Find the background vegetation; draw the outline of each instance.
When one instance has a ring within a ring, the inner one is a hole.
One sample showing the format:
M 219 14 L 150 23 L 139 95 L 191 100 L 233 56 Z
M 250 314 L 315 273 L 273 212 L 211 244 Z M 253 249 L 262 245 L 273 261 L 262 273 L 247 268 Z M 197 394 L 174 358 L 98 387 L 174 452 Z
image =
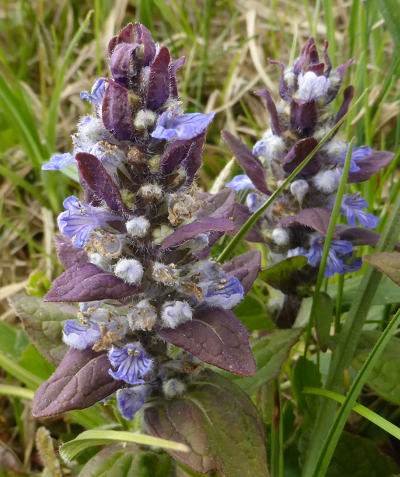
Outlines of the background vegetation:
M 108 74 L 105 68 L 107 42 L 125 23 L 136 20 L 145 24 L 156 39 L 168 46 L 175 58 L 186 55 L 186 64 L 180 76 L 182 97 L 188 111 L 218 112 L 208 135 L 199 185 L 209 191 L 222 171 L 228 177 L 239 171 L 219 133 L 226 128 L 252 145 L 269 124 L 265 106 L 252 91 L 267 87 L 277 99 L 278 69 L 268 63 L 267 58 L 278 59 L 286 63 L 297 56 L 299 49 L 311 34 L 322 47 L 324 38 L 329 40 L 329 51 L 334 68 L 354 55 L 356 62 L 346 73 L 345 84 L 354 84 L 357 96 L 368 89 L 361 103 L 348 117 L 341 133 L 349 139 L 355 135 L 357 143 L 397 152 L 400 139 L 399 107 L 400 41 L 399 1 L 291 0 L 74 0 L 1 0 L 0 9 L 0 242 L 1 257 L 0 282 L 0 365 L 3 369 L 0 385 L 14 385 L 22 389 L 22 400 L 9 390 L 0 397 L 0 475 L 8 471 L 39 473 L 43 466 L 38 456 L 39 444 L 35 445 L 36 428 L 40 425 L 29 414 L 29 394 L 51 371 L 51 367 L 28 341 L 6 299 L 27 288 L 39 296 L 61 269 L 55 258 L 53 237 L 56 232 L 55 217 L 61 210 L 63 199 L 78 189 L 74 179 L 66 175 L 41 172 L 41 166 L 56 151 L 71 151 L 70 137 L 79 118 L 88 106 L 80 100 L 78 92 L 89 89 L 96 77 Z M 280 433 L 282 452 L 273 462 L 278 476 L 284 470 L 279 463 L 285 447 L 285 475 L 297 476 L 298 454 L 289 448 L 298 436 L 298 420 L 313 419 L 314 398 L 295 393 L 304 386 L 321 387 L 313 371 L 297 366 L 304 346 L 301 340 L 289 353 L 292 337 L 282 335 L 271 354 L 282 353 L 279 362 L 267 377 L 272 380 L 270 386 L 263 386 L 255 398 L 262 404 L 267 425 L 271 427 L 268 393 L 275 383 L 282 390 L 283 416 Z M 400 474 L 400 442 L 366 420 L 352 414 L 327 476 Z M 386 351 L 386 361 L 362 393 L 361 402 L 392 422 L 399 424 L 400 387 L 400 342 L 392 341 Z M 397 156 L 389 169 L 361 186 L 372 212 L 381 217 L 378 229 L 383 231 L 400 191 Z M 369 335 L 364 336 L 350 374 L 360 368 L 376 340 L 374 334 L 384 329 L 397 306 L 399 291 L 386 280 L 379 289 L 368 317 Z M 275 327 L 266 313 L 265 302 L 272 292 L 260 281 L 238 315 L 256 335 Z M 56 439 L 63 440 L 76 436 L 82 430 L 110 422 L 91 412 L 46 424 Z M 323 287 L 337 300 L 338 310 L 347 309 L 357 294 L 364 268 L 355 278 L 324 280 Z M 323 378 L 328 365 L 329 354 L 316 354 Z M 78 471 L 79 464 L 63 468 L 66 473 Z M 82 454 L 77 462 L 83 463 L 91 454 Z M 274 381 L 284 361 L 280 379 Z

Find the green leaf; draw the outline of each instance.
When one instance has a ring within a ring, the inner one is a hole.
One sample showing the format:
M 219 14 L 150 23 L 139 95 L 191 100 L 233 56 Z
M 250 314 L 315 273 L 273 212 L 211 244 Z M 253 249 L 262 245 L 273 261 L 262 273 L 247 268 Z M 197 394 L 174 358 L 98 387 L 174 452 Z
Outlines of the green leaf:
M 304 267 L 308 262 L 307 258 L 302 256 L 293 256 L 295 257 L 290 257 L 274 265 L 263 270 L 259 274 L 259 278 L 275 288 L 284 291 L 286 290 L 293 291 L 293 284 L 298 283 L 298 270 Z
M 14 296 L 11 301 L 24 326 L 26 332 L 42 354 L 47 358 L 50 363 L 58 366 L 68 347 L 62 341 L 62 333 L 64 322 L 68 319 L 75 319 L 77 310 L 75 307 L 68 305 L 61 305 L 54 303 L 45 302 L 39 297 L 33 297 L 22 294 Z
M 315 318 L 316 326 L 317 337 L 318 343 L 322 351 L 326 351 L 328 347 L 330 338 L 330 332 L 331 324 L 333 313 L 333 302 L 331 298 L 328 294 L 324 292 L 320 292 L 317 297 L 316 301 L 314 314 Z
M 5 322 L 0 320 L 0 348 L 2 352 L 15 358 L 19 358 L 29 343 L 29 340 L 25 333 L 21 330 L 16 329 L 12 327 Z
M 306 415 L 315 417 L 317 409 L 318 401 L 315 397 L 305 396 L 304 393 L 304 388 L 309 387 L 317 388 L 321 386 L 321 376 L 317 365 L 302 355 L 298 360 L 295 367 L 292 379 L 292 385 L 299 411 L 304 416 Z
M 395 404 L 400 405 L 400 338 L 392 337 L 382 354 L 375 364 L 373 369 L 367 380 L 367 384 L 381 397 Z M 352 366 L 358 371 L 360 370 L 371 350 L 381 334 L 379 331 L 372 330 L 370 331 L 364 331 L 361 336 L 358 345 L 356 354 L 352 362 Z
M 181 443 L 158 438 L 143 434 L 140 434 L 132 432 L 105 430 L 89 430 L 80 434 L 74 439 L 63 444 L 60 448 L 60 454 L 63 459 L 68 462 L 85 449 L 95 446 L 120 442 L 134 443 L 167 449 L 171 449 L 182 452 L 187 452 L 188 450 L 187 446 Z
M 18 363 L 25 369 L 45 380 L 55 371 L 55 367 L 52 365 L 44 358 L 33 344 L 30 344 L 25 350 L 21 358 Z
M 379 452 L 375 444 L 369 439 L 344 432 L 339 442 L 330 466 L 325 477 L 390 477 L 398 468 L 390 457 L 386 456 Z
M 102 450 L 87 462 L 79 474 L 79 477 L 170 477 L 172 467 L 171 458 L 166 454 L 140 450 L 136 445 L 129 445 L 123 446 L 119 444 L 114 444 Z
M 364 260 L 371 264 L 391 279 L 395 283 L 400 286 L 400 253 L 394 252 L 383 252 L 371 255 L 363 256 Z
M 30 296 L 37 296 L 42 297 L 50 290 L 51 284 L 50 279 L 49 281 L 44 272 L 38 270 L 31 273 L 29 277 L 28 285 L 27 286 L 27 290 Z
M 249 331 L 258 330 L 270 330 L 275 328 L 275 327 L 265 308 L 265 305 L 262 301 L 252 294 L 246 296 L 244 300 L 233 310 L 235 314 L 246 327 Z
M 240 387 L 250 393 L 254 391 L 264 384 L 275 378 L 279 375 L 282 366 L 288 357 L 291 348 L 295 344 L 303 330 L 300 328 L 295 329 L 289 329 L 275 330 L 255 342 L 252 346 L 252 350 L 257 364 L 258 370 L 254 376 L 247 378 L 241 378 L 235 381 Z
M 399 302 L 399 288 L 394 282 L 384 275 L 380 282 L 376 292 L 371 302 L 371 306 L 378 305 L 384 305 Z M 351 305 L 359 292 L 359 290 L 363 276 L 358 276 L 351 278 L 346 278 L 343 293 L 342 305 L 347 307 Z M 335 300 L 337 295 L 337 283 L 328 286 L 328 291 L 333 300 Z
M 207 371 L 192 381 L 184 395 L 173 399 L 157 400 L 154 405 L 145 410 L 145 421 L 148 428 L 154 435 L 167 437 L 184 442 L 191 448 L 191 453 L 185 454 L 170 452 L 174 457 L 197 472 L 204 473 L 216 468 L 226 477 L 242 477 L 246 475 L 254 477 L 268 477 L 269 473 L 266 460 L 264 426 L 257 410 L 248 395 L 229 380 L 211 371 Z

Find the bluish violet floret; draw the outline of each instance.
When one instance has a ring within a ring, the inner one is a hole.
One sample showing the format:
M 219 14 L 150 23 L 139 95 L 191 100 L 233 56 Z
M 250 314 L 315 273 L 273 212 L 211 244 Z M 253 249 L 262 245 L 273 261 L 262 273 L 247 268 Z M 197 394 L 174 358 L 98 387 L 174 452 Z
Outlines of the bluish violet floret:
M 221 280 L 217 282 L 210 280 L 205 281 L 207 282 L 200 282 L 200 287 L 202 288 L 204 301 L 209 305 L 213 307 L 220 307 L 226 309 L 233 309 L 244 297 L 244 290 L 239 280 L 235 277 L 229 277 L 229 278 Z
M 244 174 L 243 174 L 235 176 L 232 180 L 232 181 L 225 185 L 227 186 L 225 187 L 232 188 L 238 192 L 242 190 L 250 189 L 254 190 L 255 188 L 254 184 L 248 176 Z
M 77 163 L 76 162 L 74 155 L 70 153 L 64 153 L 62 154 L 56 154 L 52 156 L 48 162 L 42 165 L 42 170 L 59 170 L 63 168 Z
M 363 146 L 359 147 L 353 146 L 353 150 L 350 165 L 349 172 L 359 172 L 360 168 L 357 162 L 367 158 L 371 155 L 372 149 L 368 146 Z M 345 162 L 347 154 L 347 149 L 342 155 L 337 158 L 336 162 L 342 164 Z
M 258 141 L 257 141 L 252 150 L 253 154 L 257 156 L 262 156 L 262 157 L 266 156 L 267 152 L 267 146 L 264 140 L 260 140 Z
M 99 78 L 94 84 L 92 88 L 90 93 L 87 91 L 83 91 L 80 93 L 80 97 L 82 100 L 86 100 L 90 102 L 95 105 L 100 105 L 102 104 L 105 93 L 106 87 L 106 83 L 103 78 Z
M 59 215 L 57 219 L 60 232 L 64 235 L 70 238 L 74 238 L 73 244 L 77 247 L 82 248 L 88 239 L 91 232 L 98 227 L 107 227 L 108 223 L 114 221 L 122 221 L 121 217 L 118 216 L 101 208 L 94 207 L 84 203 L 74 196 L 71 196 L 64 200 L 63 205 L 66 210 Z
M 340 210 L 341 214 L 346 215 L 349 225 L 356 226 L 356 220 L 358 220 L 360 224 L 365 227 L 371 228 L 375 228 L 379 222 L 380 218 L 374 215 L 363 210 L 364 208 L 368 207 L 368 203 L 358 194 L 346 194 L 343 198 L 341 208 Z
M 113 345 L 108 355 L 111 364 L 114 368 L 118 368 L 117 371 L 109 370 L 109 374 L 115 379 L 124 381 L 129 384 L 143 384 L 145 381 L 141 378 L 145 376 L 152 366 L 153 361 L 148 358 L 142 346 L 139 342 L 127 343 L 123 348 L 118 348 Z
M 69 346 L 81 350 L 88 348 L 95 344 L 102 336 L 100 328 L 96 323 L 89 322 L 86 324 L 73 320 L 67 320 L 64 327 L 63 334 L 63 341 Z
M 148 385 L 139 385 L 131 388 L 124 388 L 117 391 L 116 396 L 118 406 L 121 413 L 124 418 L 128 420 L 133 420 L 135 415 L 143 406 L 152 387 Z
M 158 120 L 155 128 L 151 135 L 153 138 L 164 139 L 168 141 L 175 140 L 189 140 L 203 133 L 215 116 L 214 112 L 208 114 L 196 113 L 183 114 L 180 108 L 177 108 L 173 110 L 169 110 L 161 114 Z
M 350 264 L 347 262 L 353 251 L 353 246 L 351 242 L 342 240 L 332 240 L 328 254 L 324 276 L 330 277 L 338 273 L 347 273 L 351 271 L 357 271 L 362 266 L 362 261 L 358 259 L 353 260 Z M 324 244 L 322 237 L 315 237 L 312 241 L 308 251 L 302 247 L 297 248 L 289 251 L 288 256 L 303 255 L 308 259 L 308 263 L 314 267 L 318 267 L 321 261 Z

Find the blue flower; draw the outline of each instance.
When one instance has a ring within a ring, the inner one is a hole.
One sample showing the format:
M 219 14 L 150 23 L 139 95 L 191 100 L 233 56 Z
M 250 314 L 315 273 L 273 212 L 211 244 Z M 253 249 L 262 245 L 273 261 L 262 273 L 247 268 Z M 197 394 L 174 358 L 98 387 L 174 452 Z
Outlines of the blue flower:
M 225 185 L 227 186 L 225 187 L 232 188 L 238 192 L 241 190 L 250 189 L 255 189 L 255 187 L 253 183 L 250 178 L 246 175 L 244 174 L 243 174 L 235 176 L 232 180 L 232 181 Z
M 86 324 L 73 320 L 67 320 L 64 327 L 63 334 L 63 341 L 69 346 L 81 350 L 85 349 L 92 346 L 95 343 L 102 337 L 102 334 L 99 326 L 95 323 L 89 322 Z
M 368 146 L 363 146 L 359 147 L 353 146 L 353 150 L 350 165 L 349 172 L 356 172 L 360 171 L 360 167 L 358 166 L 357 162 L 362 160 L 370 156 L 372 149 Z M 346 151 L 338 159 L 337 157 L 336 163 L 340 163 L 344 164 L 347 155 L 348 147 Z
M 227 278 L 223 278 L 217 281 L 209 280 L 204 282 L 200 282 L 199 286 L 202 287 L 204 302 L 213 307 L 220 307 L 226 309 L 234 308 L 244 297 L 244 290 L 239 280 L 235 277 L 231 277 Z
M 52 156 L 48 162 L 42 165 L 42 170 L 58 170 L 76 163 L 76 161 L 74 155 L 70 153 L 65 153 L 63 154 L 56 154 Z
M 361 226 L 371 228 L 375 228 L 377 225 L 380 218 L 374 215 L 363 210 L 364 208 L 368 207 L 368 203 L 358 194 L 346 194 L 343 198 L 340 211 L 342 215 L 346 215 L 349 225 L 356 226 L 356 220 L 357 218 Z
M 158 120 L 155 128 L 151 135 L 153 138 L 162 139 L 169 141 L 176 139 L 179 140 L 189 140 L 203 133 L 211 121 L 213 120 L 215 113 L 213 112 L 209 114 L 196 113 L 182 114 L 180 108 L 175 108 L 177 109 L 167 111 L 161 114 Z
M 84 203 L 74 196 L 71 196 L 64 200 L 63 205 L 66 210 L 59 215 L 57 219 L 58 225 L 61 233 L 70 238 L 74 238 L 74 245 L 79 248 L 82 248 L 85 244 L 90 234 L 95 228 L 107 226 L 108 222 L 123 220 L 120 217 L 103 209 L 91 206 Z
M 353 246 L 351 242 L 342 240 L 332 240 L 328 255 L 324 276 L 330 277 L 338 273 L 345 273 L 343 257 L 352 254 L 353 250 Z M 322 238 L 317 238 L 312 241 L 309 251 L 305 255 L 308 259 L 309 264 L 314 267 L 318 267 L 322 257 L 323 248 L 324 244 Z
M 259 156 L 266 156 L 267 152 L 267 146 L 265 141 L 264 140 L 260 140 L 255 143 L 255 144 L 252 151 L 254 155 Z
M 250 212 L 254 213 L 260 206 L 262 203 L 259 199 L 257 193 L 251 193 L 247 195 L 246 200 L 246 204 L 250 211 Z
M 94 84 L 92 88 L 90 93 L 87 91 L 83 91 L 80 93 L 80 97 L 82 100 L 86 100 L 96 105 L 100 105 L 102 104 L 105 93 L 106 88 L 106 84 L 104 80 L 104 78 L 99 78 Z
M 150 385 L 139 385 L 131 388 L 127 388 L 119 389 L 116 394 L 117 403 L 120 411 L 123 417 L 128 420 L 133 420 L 135 415 L 143 406 L 151 389 Z
M 148 358 L 142 346 L 138 341 L 134 343 L 129 343 L 122 348 L 117 348 L 112 346 L 108 356 L 111 364 L 113 367 L 118 368 L 117 371 L 109 370 L 109 374 L 116 380 L 122 380 L 129 384 L 143 384 L 145 381 L 141 377 L 145 376 L 152 366 L 152 360 Z

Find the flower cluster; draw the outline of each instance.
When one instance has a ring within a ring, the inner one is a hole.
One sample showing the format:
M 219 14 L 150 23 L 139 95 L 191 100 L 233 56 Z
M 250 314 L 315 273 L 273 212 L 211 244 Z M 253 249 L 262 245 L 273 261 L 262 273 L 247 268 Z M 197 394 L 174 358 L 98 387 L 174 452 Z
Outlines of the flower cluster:
M 79 302 L 78 320 L 67 320 L 64 330 L 64 342 L 76 353 L 92 352 L 108 356 L 105 373 L 108 378 L 102 398 L 106 398 L 117 388 L 116 398 L 123 417 L 131 419 L 151 393 L 163 392 L 168 396 L 182 391 L 184 381 L 200 366 L 194 357 L 239 374 L 250 375 L 255 372 L 255 364 L 248 343 L 248 333 L 230 310 L 241 301 L 258 273 L 261 258 L 257 252 L 247 254 L 251 265 L 244 271 L 243 263 L 237 260 L 222 266 L 207 258 L 209 248 L 223 233 L 235 231 L 235 225 L 231 220 L 235 203 L 235 194 L 222 193 L 216 196 L 200 194 L 193 179 L 202 161 L 202 151 L 206 130 L 215 114 L 184 113 L 178 95 L 175 75 L 184 62 L 184 57 L 172 62 L 167 48 L 155 44 L 148 30 L 142 24 L 129 25 L 110 41 L 109 50 L 112 79 L 98 78 L 90 92 L 81 92 L 81 98 L 93 104 L 94 114 L 80 120 L 72 154 L 56 154 L 42 169 L 53 171 L 76 163 L 85 200 L 72 196 L 63 201 L 65 210 L 57 219 L 62 238 L 58 238 L 59 258 L 67 270 L 56 279 L 45 300 L 60 302 Z M 165 340 L 188 351 L 175 360 L 170 359 Z M 244 360 L 234 368 L 229 347 L 229 338 Z M 37 392 L 37 402 L 47 388 Z M 85 401 L 81 406 L 86 407 L 93 403 Z
M 262 91 L 257 94 L 265 98 L 271 126 L 254 146 L 252 151 L 238 139 L 226 131 L 222 134 L 246 173 L 235 177 L 227 186 L 237 191 L 244 190 L 248 192 L 246 201 L 249 212 L 254 212 L 296 167 L 308 156 L 318 143 L 346 113 L 354 95 L 354 87 L 348 86 L 343 93 L 343 101 L 337 113 L 332 115 L 330 104 L 339 92 L 345 70 L 351 64 L 353 59 L 333 71 L 327 51 L 328 45 L 326 41 L 321 62 L 313 37 L 305 45 L 293 66 L 285 67 L 282 63 L 270 61 L 279 65 L 281 72 L 279 91 L 281 102 L 276 106 L 269 91 Z M 310 267 L 319 267 L 324 241 L 349 145 L 332 134 L 321 149 L 313 157 L 290 185 L 262 216 L 257 225 L 259 233 L 271 252 L 271 262 L 275 263 L 287 257 L 301 255 L 307 257 Z M 368 203 L 359 194 L 346 194 L 343 198 L 340 211 L 349 224 L 337 227 L 329 252 L 325 276 L 359 270 L 362 261 L 353 257 L 353 242 L 359 244 L 376 244 L 377 234 L 369 229 L 376 228 L 379 218 L 366 211 Z M 395 155 L 388 152 L 373 151 L 370 147 L 362 146 L 352 150 L 348 183 L 358 183 L 368 180 L 370 176 L 389 164 Z

